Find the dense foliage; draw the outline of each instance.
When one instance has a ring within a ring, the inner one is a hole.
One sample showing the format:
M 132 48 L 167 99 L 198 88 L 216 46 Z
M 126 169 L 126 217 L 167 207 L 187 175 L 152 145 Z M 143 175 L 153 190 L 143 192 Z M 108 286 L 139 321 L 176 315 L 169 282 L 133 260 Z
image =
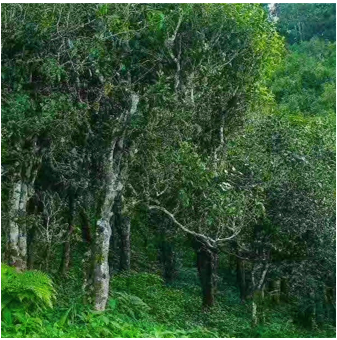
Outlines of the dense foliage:
M 2 263 L 2 321 L 3 337 L 335 337 L 335 115 L 336 81 L 335 4 L 280 4 L 269 15 L 261 4 L 3 4 L 2 13 Z

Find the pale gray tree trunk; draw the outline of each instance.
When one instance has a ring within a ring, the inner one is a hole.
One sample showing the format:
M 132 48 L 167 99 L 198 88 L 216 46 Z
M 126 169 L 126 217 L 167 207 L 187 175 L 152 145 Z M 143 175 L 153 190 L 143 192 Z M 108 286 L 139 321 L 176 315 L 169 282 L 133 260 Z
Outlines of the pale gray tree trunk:
M 94 306 L 96 310 L 101 311 L 105 309 L 108 298 L 109 292 L 110 273 L 109 266 L 109 249 L 111 233 L 111 229 L 110 220 L 113 214 L 112 208 L 116 199 L 116 198 L 123 188 L 121 172 L 121 167 L 123 151 L 124 137 L 124 130 L 120 137 L 113 140 L 109 156 L 107 162 L 105 189 L 106 187 L 105 195 L 102 206 L 99 219 L 96 225 L 94 260 Z M 131 117 L 133 116 L 137 109 L 139 98 L 137 94 L 133 93 L 131 95 L 131 106 L 130 110 L 122 115 L 119 120 L 123 127 L 125 129 Z
M 280 303 L 281 285 L 281 280 L 279 279 L 272 279 L 270 283 L 270 293 L 272 297 L 272 301 L 276 304 L 278 304 Z
M 17 180 L 14 182 L 11 197 L 9 209 L 9 229 L 8 252 L 9 264 L 21 270 L 25 270 L 27 267 L 27 228 L 25 219 L 27 206 L 28 201 L 33 194 L 33 186 L 37 172 L 37 168 L 32 171 L 33 163 L 31 163 L 24 173 L 24 175 L 16 175 Z
M 25 210 L 26 193 L 25 192 L 26 186 L 20 179 L 18 181 L 14 183 L 11 198 L 9 213 L 9 239 L 8 248 L 9 260 L 9 264 L 16 267 L 21 270 L 26 269 L 27 243 L 26 238 L 26 230 L 25 226 L 21 223 L 19 223 L 19 218 L 22 217 L 23 213 Z
M 252 326 L 256 326 L 260 323 L 264 323 L 265 318 L 264 301 L 264 287 L 266 276 L 270 265 L 271 264 L 267 263 L 263 265 L 258 265 L 254 267 L 251 274 L 252 282 Z M 257 280 L 257 272 L 262 266 L 262 272 L 258 282 Z
M 94 303 L 95 309 L 100 311 L 104 310 L 108 299 L 110 275 L 109 264 L 108 260 L 109 254 L 109 249 L 111 233 L 110 219 L 113 214 L 112 207 L 116 197 L 123 187 L 119 179 L 119 165 L 120 157 L 116 157 L 118 153 L 117 148 L 118 141 L 116 139 L 113 143 L 109 159 L 107 182 L 107 188 L 101 212 L 101 216 L 96 225 L 95 243 L 94 262 L 94 289 L 95 299 Z

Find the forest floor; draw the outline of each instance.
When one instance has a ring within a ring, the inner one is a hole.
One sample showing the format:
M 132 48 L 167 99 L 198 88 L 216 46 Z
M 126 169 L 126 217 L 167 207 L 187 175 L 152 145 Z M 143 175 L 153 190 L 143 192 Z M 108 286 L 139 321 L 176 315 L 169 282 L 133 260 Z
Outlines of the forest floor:
M 83 298 L 80 293 L 81 288 L 75 274 L 66 281 L 57 284 L 57 298 L 54 308 L 33 315 L 29 314 L 16 316 L 16 321 L 11 324 L 2 322 L 2 337 L 134 337 L 237 337 L 328 337 L 335 338 L 335 327 L 311 330 L 302 328 L 294 323 L 290 316 L 291 312 L 288 305 L 281 305 L 266 310 L 266 319 L 264 324 L 257 327 L 251 327 L 251 307 L 249 302 L 241 303 L 238 290 L 227 276 L 219 282 L 216 305 L 210 311 L 202 311 L 201 306 L 200 287 L 195 269 L 183 269 L 173 285 L 168 286 L 164 284 L 159 276 L 154 274 L 132 272 L 126 275 L 115 275 L 112 281 L 112 291 L 106 312 L 94 312 L 83 304 Z

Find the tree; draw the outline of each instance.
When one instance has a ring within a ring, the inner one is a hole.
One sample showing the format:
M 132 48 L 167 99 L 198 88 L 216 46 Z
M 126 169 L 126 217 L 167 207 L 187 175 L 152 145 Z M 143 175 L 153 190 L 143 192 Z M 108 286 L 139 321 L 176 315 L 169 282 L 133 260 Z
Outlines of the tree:
M 330 41 L 336 41 L 336 34 L 335 30 L 336 22 L 336 4 L 330 4 L 316 3 L 308 4 L 292 4 L 280 3 L 278 6 L 278 28 L 281 34 L 285 36 L 290 44 L 299 43 L 303 41 L 307 41 L 314 37 L 321 38 Z
M 146 95 L 148 116 L 146 129 L 136 141 L 138 153 L 130 163 L 133 169 L 137 169 L 137 177 L 131 181 L 131 191 L 152 210 L 158 210 L 170 217 L 176 226 L 192 236 L 200 246 L 195 247 L 199 258 L 199 271 L 204 291 L 204 303 L 206 307 L 213 304 L 213 280 L 216 270 L 216 255 L 213 254 L 221 243 L 235 237 L 248 220 L 254 218 L 254 201 L 242 191 L 228 190 L 231 186 L 228 182 L 232 172 L 226 163 L 226 139 L 240 124 L 240 118 L 258 96 L 256 92 L 261 75 L 267 77 L 280 56 L 282 43 L 267 18 L 261 6 L 227 5 L 189 5 L 178 11 L 175 23 L 165 45 L 169 60 L 172 65 L 171 69 L 162 69 L 157 82 Z M 272 48 L 267 48 L 266 40 L 272 41 Z M 139 179 L 139 171 L 144 175 Z M 245 62 L 249 57 L 250 63 Z

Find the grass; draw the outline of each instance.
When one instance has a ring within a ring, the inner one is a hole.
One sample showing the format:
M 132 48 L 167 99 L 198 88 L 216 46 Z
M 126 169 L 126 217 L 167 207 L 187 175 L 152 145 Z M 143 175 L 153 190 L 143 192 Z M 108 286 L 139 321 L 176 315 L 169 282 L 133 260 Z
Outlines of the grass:
M 264 325 L 252 328 L 250 323 L 251 311 L 249 303 L 241 304 L 236 287 L 230 282 L 220 281 L 216 305 L 210 311 L 201 311 L 200 289 L 195 271 L 191 269 L 182 270 L 179 278 L 175 281 L 174 285 L 166 286 L 160 277 L 153 274 L 132 272 L 128 274 L 116 275 L 112 280 L 110 296 L 106 312 L 95 312 L 82 304 L 82 297 L 79 293 L 79 284 L 75 276 L 66 283 L 58 285 L 58 294 L 57 303 L 54 308 L 35 314 L 30 314 L 24 310 L 14 312 L 10 321 L 2 321 L 2 337 L 119 337 L 194 337 L 198 338 L 207 337 L 291 337 L 335 337 L 335 328 L 326 326 L 323 330 L 307 330 L 295 325 L 290 316 L 289 308 L 283 305 L 266 311 L 266 321 Z

